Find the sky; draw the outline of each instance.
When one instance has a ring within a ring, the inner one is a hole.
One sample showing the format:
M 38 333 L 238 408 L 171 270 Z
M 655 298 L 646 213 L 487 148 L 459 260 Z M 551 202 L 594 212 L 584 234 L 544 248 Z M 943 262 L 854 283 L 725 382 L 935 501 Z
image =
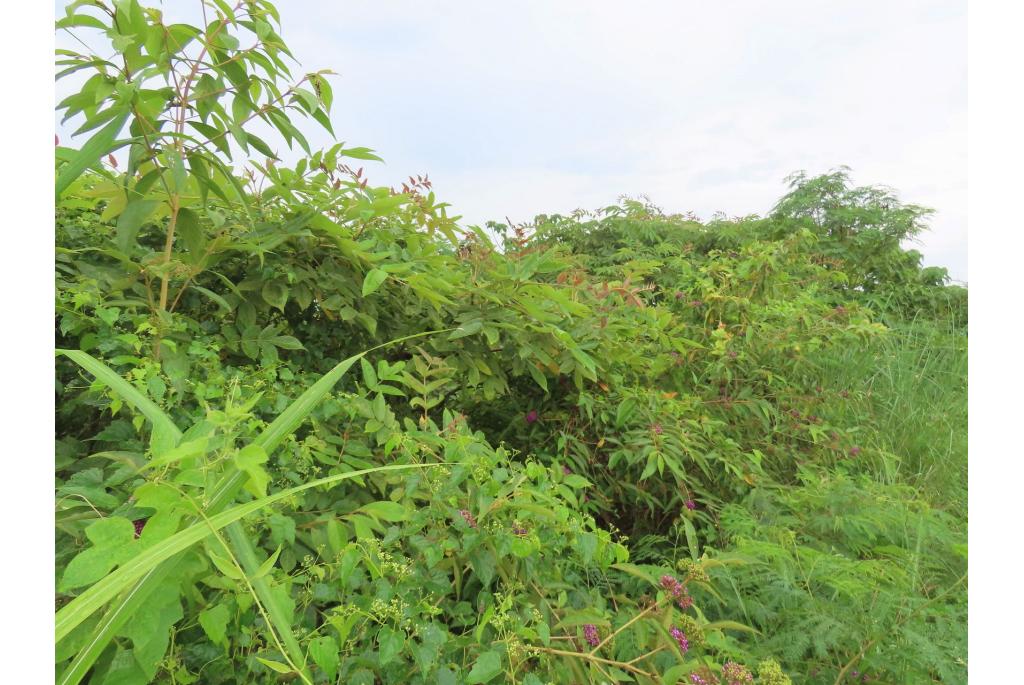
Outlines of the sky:
M 340 140 L 375 149 L 387 162 L 366 167 L 372 183 L 392 186 L 411 174 L 430 174 L 436 194 L 470 225 L 507 217 L 518 224 L 539 214 L 598 208 L 642 193 L 668 212 L 694 212 L 706 219 L 718 210 L 732 216 L 767 212 L 786 191 L 785 176 L 799 170 L 820 174 L 846 164 L 857 184 L 882 184 L 895 188 L 902 199 L 937 210 L 918 246 L 927 265 L 947 266 L 953 279 L 967 281 L 967 3 L 930 0 L 832 0 L 604 2 L 523 0 L 503 3 L 460 0 L 356 2 L 279 0 L 283 37 L 306 72 L 330 67 L 335 98 L 332 122 Z M 165 13 L 186 19 L 188 3 L 164 2 Z M 310 123 L 311 143 L 324 148 L 333 142 Z

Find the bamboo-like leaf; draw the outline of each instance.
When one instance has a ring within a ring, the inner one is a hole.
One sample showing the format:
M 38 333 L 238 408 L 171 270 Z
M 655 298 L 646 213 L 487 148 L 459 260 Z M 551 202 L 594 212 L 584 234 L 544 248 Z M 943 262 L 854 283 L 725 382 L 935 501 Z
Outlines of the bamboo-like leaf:
M 756 634 L 761 634 L 756 629 L 741 623 L 735 621 L 725 620 L 709 623 L 703 626 L 703 631 L 715 630 L 713 631 L 734 630 Z
M 129 116 L 130 110 L 126 108 L 120 114 L 116 115 L 112 121 L 94 135 L 79 149 L 74 157 L 62 170 L 56 181 L 55 190 L 56 198 L 59 199 L 68 186 L 86 170 L 97 162 L 100 158 L 116 149 L 115 142 L 116 137 L 124 126 Z
M 96 583 L 56 613 L 55 638 L 59 642 L 72 630 L 101 607 L 131 585 L 136 580 L 152 570 L 159 564 L 203 540 L 214 532 L 269 505 L 315 487 L 330 485 L 349 479 L 381 472 L 431 467 L 439 464 L 400 464 L 381 466 L 325 477 L 234 507 L 196 523 L 145 550 Z
M 278 596 L 271 591 L 270 585 L 266 578 L 260 574 L 261 568 L 257 558 L 254 545 L 238 521 L 227 526 L 227 533 L 237 557 L 248 577 L 249 582 L 267 613 L 292 662 L 302 671 L 306 671 L 304 663 L 305 653 L 295 637 L 292 628 L 292 623 Z M 307 681 L 312 682 L 307 672 Z M 276 559 L 276 554 L 271 559 Z
M 76 685 L 83 679 L 102 652 L 117 633 L 138 609 L 142 607 L 152 594 L 174 570 L 176 564 L 181 561 L 181 556 L 160 565 L 151 570 L 141 579 L 121 594 L 96 627 L 89 642 L 80 649 L 66 671 L 61 674 L 58 685 Z
M 166 414 L 151 400 L 102 362 L 83 351 L 59 349 L 55 351 L 69 358 L 113 390 L 124 400 L 145 416 L 153 426 L 152 440 L 154 452 L 162 452 L 175 446 L 181 438 L 182 432 Z

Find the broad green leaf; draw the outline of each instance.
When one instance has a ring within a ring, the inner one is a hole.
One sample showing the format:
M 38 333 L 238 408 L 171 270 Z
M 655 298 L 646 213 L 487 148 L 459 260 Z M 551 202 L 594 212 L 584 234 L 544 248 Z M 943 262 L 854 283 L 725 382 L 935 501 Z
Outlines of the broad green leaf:
M 327 676 L 328 682 L 334 682 L 336 678 L 337 670 L 340 660 L 338 643 L 331 637 L 323 636 L 310 641 L 309 646 L 309 653 L 314 662 Z
M 130 520 L 120 517 L 110 517 L 93 522 L 84 532 L 93 546 L 81 552 L 68 563 L 60 582 L 59 589 L 65 591 L 93 583 L 105 576 L 114 566 L 130 558 L 135 553 L 135 528 Z
M 266 494 L 266 487 L 269 482 L 269 477 L 262 465 L 267 462 L 269 457 L 265 450 L 259 444 L 249 444 L 242 448 L 234 457 L 235 466 L 240 470 L 249 475 L 249 485 L 254 494 L 261 497 Z
M 288 299 L 289 291 L 288 287 L 281 281 L 274 280 L 266 282 L 261 291 L 262 297 L 266 303 L 278 309 L 283 312 Z
M 375 269 L 369 271 L 364 278 L 362 286 L 362 296 L 365 297 L 376 291 L 386 279 L 388 274 L 381 269 Z
M 368 514 L 376 518 L 391 522 L 396 522 L 406 520 L 409 514 L 408 510 L 398 503 L 386 501 L 378 501 L 362 506 L 358 511 Z
M 115 142 L 116 137 L 128 120 L 130 110 L 126 107 L 113 118 L 109 124 L 99 131 L 79 149 L 72 160 L 65 165 L 55 183 L 55 193 L 58 200 L 71 183 L 76 179 L 87 169 L 95 164 L 103 157 L 109 154 L 119 147 Z
M 230 615 L 229 609 L 224 604 L 219 604 L 200 612 L 198 619 L 201 626 L 210 640 L 216 644 L 227 645 L 226 630 Z
M 469 685 L 479 684 L 488 682 L 502 673 L 501 660 L 500 652 L 496 650 L 492 649 L 480 655 L 476 660 L 473 667 L 467 677 L 466 683 Z
M 156 200 L 142 200 L 130 201 L 118 218 L 116 230 L 116 244 L 120 250 L 127 252 L 134 243 L 139 230 L 160 203 Z
M 401 651 L 405 644 L 405 634 L 395 630 L 387 626 L 383 626 L 378 633 L 377 638 L 379 649 L 379 664 L 383 666 L 392 661 Z

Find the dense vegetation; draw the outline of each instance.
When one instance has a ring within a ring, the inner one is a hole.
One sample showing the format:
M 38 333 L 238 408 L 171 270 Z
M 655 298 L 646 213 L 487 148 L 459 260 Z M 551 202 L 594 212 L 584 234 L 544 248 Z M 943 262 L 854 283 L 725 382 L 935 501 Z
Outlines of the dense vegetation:
M 60 683 L 555 683 L 966 683 L 966 292 L 903 245 L 925 228 L 927 209 L 902 203 L 889 189 L 854 187 L 845 171 L 791 178 L 790 191 L 767 216 L 701 221 L 630 199 L 591 213 L 539 217 L 529 226 L 462 226 L 419 176 L 400 188 L 373 187 L 358 164 L 377 158 L 365 147 L 311 151 L 297 123 L 307 117 L 330 130 L 331 87 L 324 73 L 292 76 L 275 9 L 265 0 L 206 2 L 194 25 L 164 25 L 160 11 L 130 1 L 76 1 L 57 27 L 109 45 L 110 57 L 59 50 L 59 75 L 88 73 L 82 88 L 58 106 L 88 140 L 78 150 L 57 146 L 56 360 L 56 665 Z M 294 166 L 280 162 L 266 130 L 304 152 Z

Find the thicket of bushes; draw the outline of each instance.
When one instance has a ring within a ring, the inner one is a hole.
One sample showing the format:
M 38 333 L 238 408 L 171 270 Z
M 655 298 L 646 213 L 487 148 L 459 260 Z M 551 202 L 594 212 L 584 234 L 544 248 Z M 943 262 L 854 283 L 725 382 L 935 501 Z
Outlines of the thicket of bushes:
M 59 27 L 104 35 L 121 56 L 113 61 L 70 52 L 60 55 L 63 72 L 92 71 L 82 90 L 60 104 L 90 139 L 78 150 L 57 148 L 56 367 L 57 672 L 61 683 L 308 683 L 659 682 L 715 683 L 966 682 L 966 293 L 901 245 L 924 229 L 928 212 L 881 188 L 854 188 L 845 171 L 791 178 L 791 190 L 767 216 L 702 221 L 629 199 L 592 213 L 539 217 L 529 226 L 462 227 L 421 177 L 398 189 L 372 187 L 354 161 L 376 159 L 366 147 L 309 150 L 294 118 L 307 115 L 329 129 L 332 91 L 323 73 L 291 77 L 270 2 L 206 3 L 206 26 L 163 25 L 159 11 L 126 2 L 73 2 Z M 276 146 L 251 132 L 257 118 L 307 153 L 295 167 L 273 160 Z M 237 175 L 227 163 L 237 153 L 269 157 Z

